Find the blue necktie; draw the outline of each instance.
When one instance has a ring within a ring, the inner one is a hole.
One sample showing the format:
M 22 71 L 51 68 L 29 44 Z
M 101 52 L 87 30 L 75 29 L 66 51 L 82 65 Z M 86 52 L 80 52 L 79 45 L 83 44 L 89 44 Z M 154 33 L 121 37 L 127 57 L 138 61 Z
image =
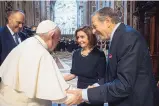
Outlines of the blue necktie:
M 18 34 L 15 33 L 14 36 L 16 45 L 17 44 L 18 46 L 19 43 L 18 38 Z

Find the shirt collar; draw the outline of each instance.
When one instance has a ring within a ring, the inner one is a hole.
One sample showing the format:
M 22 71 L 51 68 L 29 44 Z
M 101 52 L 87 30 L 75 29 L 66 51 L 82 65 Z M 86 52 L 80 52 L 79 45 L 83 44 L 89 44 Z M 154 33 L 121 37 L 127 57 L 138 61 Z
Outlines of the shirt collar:
M 13 34 L 14 36 L 14 33 L 11 28 L 7 25 L 7 27 L 9 30 L 12 36 Z
M 48 46 L 47 45 L 43 39 L 37 35 L 34 36 L 44 48 L 48 50 Z
M 117 23 L 115 26 L 115 27 L 112 32 L 110 38 L 110 45 L 115 32 L 121 23 Z

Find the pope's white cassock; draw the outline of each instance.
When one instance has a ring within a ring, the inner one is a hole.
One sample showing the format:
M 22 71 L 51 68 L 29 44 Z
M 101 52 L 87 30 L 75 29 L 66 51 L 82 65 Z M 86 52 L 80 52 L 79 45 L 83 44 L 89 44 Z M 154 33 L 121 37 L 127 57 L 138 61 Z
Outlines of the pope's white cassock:
M 58 102 L 63 103 L 66 99 L 66 94 L 65 90 L 69 88 L 69 85 L 65 82 L 63 77 L 59 70 L 58 69 L 57 65 L 52 57 L 49 52 L 48 52 L 46 43 L 38 36 L 34 36 L 34 37 L 29 38 L 23 42 L 14 49 L 11 52 L 7 57 L 3 63 L 0 68 L 0 77 L 2 78 L 2 82 L 0 88 L 0 106 L 51 106 L 53 101 L 57 103 Z

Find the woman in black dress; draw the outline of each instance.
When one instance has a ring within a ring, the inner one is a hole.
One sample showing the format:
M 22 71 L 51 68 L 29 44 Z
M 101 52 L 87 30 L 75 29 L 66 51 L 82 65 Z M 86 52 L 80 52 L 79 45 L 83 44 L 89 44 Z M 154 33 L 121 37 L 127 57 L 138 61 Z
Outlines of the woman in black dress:
M 78 43 L 81 47 L 81 48 L 76 50 L 73 54 L 72 61 L 72 67 L 70 72 L 71 74 L 64 76 L 64 79 L 67 81 L 71 80 L 77 76 L 78 76 L 77 87 L 82 89 L 86 88 L 90 85 L 97 83 L 99 80 L 103 78 L 106 70 L 106 60 L 104 52 L 100 51 L 96 46 L 97 42 L 96 36 L 92 33 L 92 28 L 89 26 L 84 26 L 84 27 L 77 29 L 75 33 L 75 36 Z M 91 104 L 83 102 L 77 106 L 93 106 L 93 104 Z M 99 105 L 97 106 L 103 106 L 103 104 Z

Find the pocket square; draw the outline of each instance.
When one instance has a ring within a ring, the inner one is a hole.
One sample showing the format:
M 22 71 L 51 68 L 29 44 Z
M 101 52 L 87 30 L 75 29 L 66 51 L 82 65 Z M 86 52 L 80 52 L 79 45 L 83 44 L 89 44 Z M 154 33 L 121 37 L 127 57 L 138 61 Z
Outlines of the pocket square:
M 108 58 L 109 57 L 110 60 L 112 58 L 112 54 L 109 54 Z

